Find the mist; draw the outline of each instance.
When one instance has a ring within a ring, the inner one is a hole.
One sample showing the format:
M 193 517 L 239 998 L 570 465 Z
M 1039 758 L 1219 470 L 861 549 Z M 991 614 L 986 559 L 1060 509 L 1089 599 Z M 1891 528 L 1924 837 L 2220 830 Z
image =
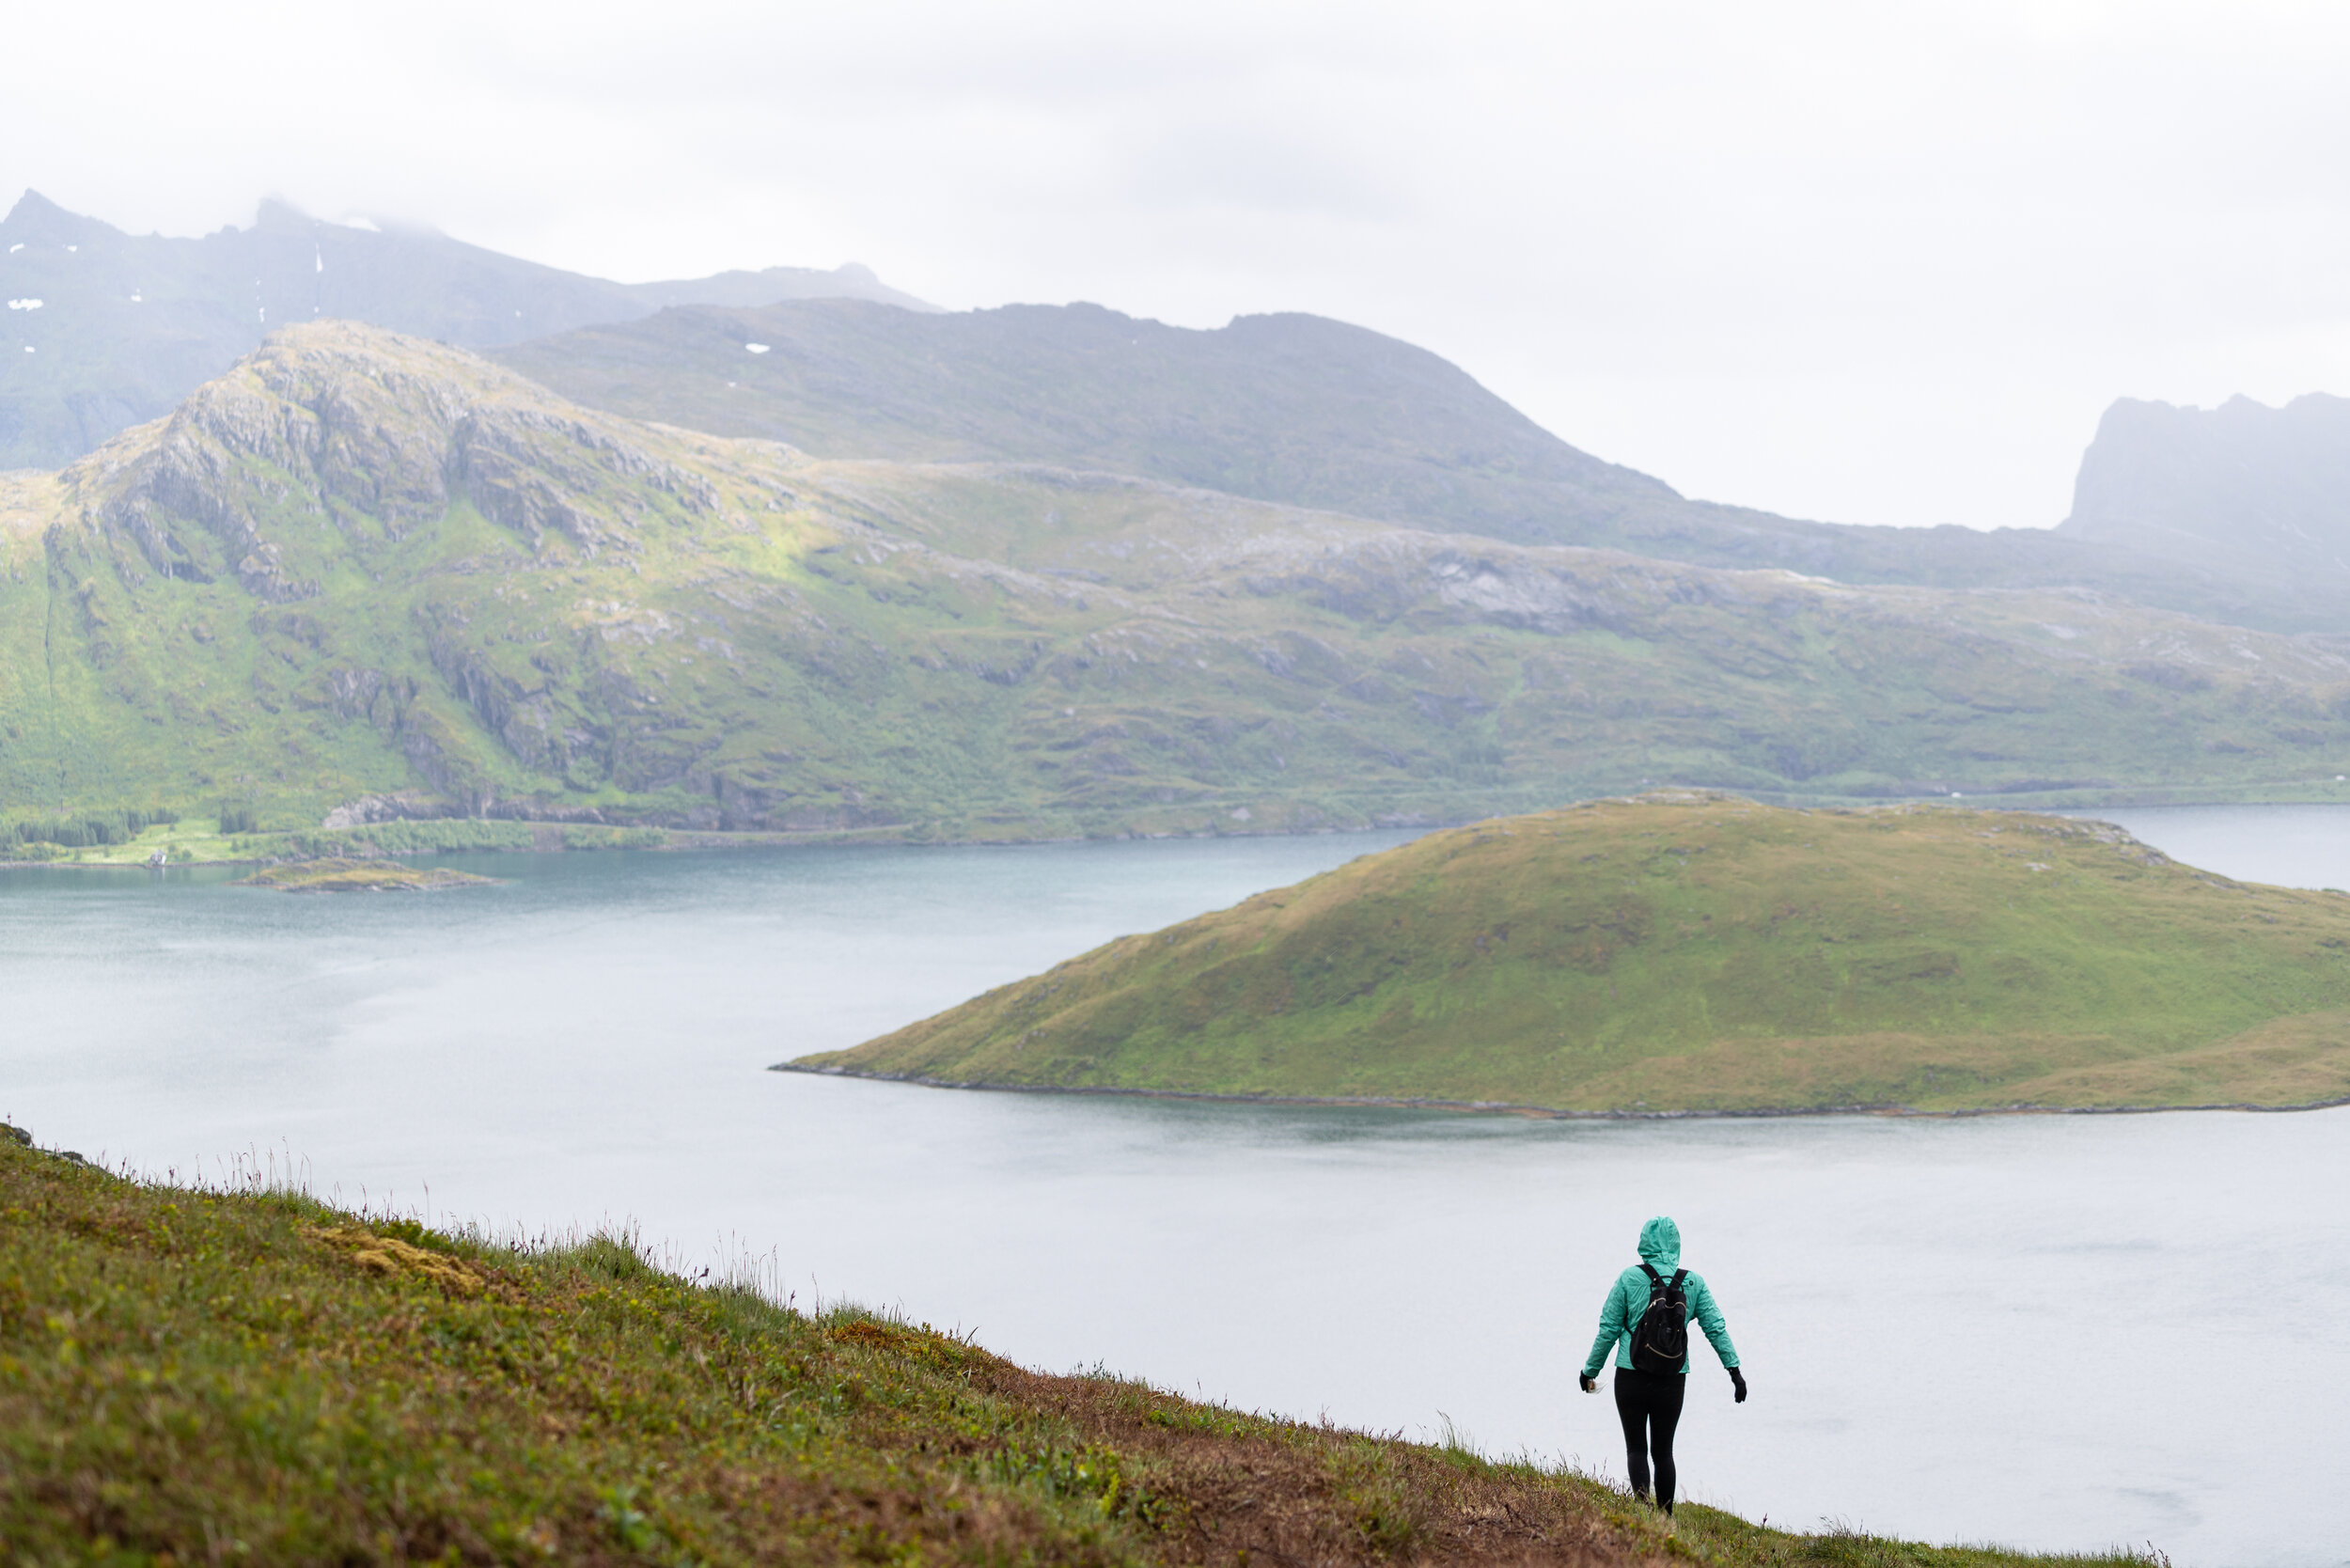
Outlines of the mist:
M 1573 443 L 1705 497 L 1834 521 L 2029 526 L 2065 516 L 2077 458 L 2115 397 L 2197 403 L 2346 389 L 2350 227 L 2341 94 L 2350 20 L 2318 6 L 1606 7 L 1212 5 L 1105 11 L 1069 5 L 784 7 L 685 5 L 665 8 L 439 5 L 314 14 L 267 6 L 44 12 L 13 24 L 19 62 L 103 60 L 105 69 L 24 69 L 0 105 L 0 189 L 28 188 L 137 232 L 196 233 L 251 219 L 257 197 L 274 193 L 316 215 L 406 220 L 529 259 L 629 282 L 750 267 L 867 262 L 900 289 L 949 306 L 1085 300 L 1188 326 L 1280 308 L 1329 314 L 1434 348 Z

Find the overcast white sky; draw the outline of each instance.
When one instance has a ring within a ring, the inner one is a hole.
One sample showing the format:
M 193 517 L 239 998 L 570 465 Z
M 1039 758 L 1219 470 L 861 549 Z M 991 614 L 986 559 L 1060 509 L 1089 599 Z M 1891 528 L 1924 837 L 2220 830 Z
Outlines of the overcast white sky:
M 266 5 L 22 7 L 10 15 L 0 117 L 0 202 L 24 186 L 128 228 L 189 234 L 249 220 L 258 196 L 276 192 L 314 213 L 401 215 L 503 251 L 632 281 L 748 265 L 870 262 L 887 281 L 950 306 L 1085 299 L 1192 326 L 1274 308 L 1323 312 L 1443 353 L 1568 440 L 1700 495 L 1840 521 L 2045 525 L 2066 513 L 2077 455 L 2115 396 L 2198 402 L 2350 390 L 2350 15 L 2342 5 L 1969 4 L 1231 4 L 643 3 Z

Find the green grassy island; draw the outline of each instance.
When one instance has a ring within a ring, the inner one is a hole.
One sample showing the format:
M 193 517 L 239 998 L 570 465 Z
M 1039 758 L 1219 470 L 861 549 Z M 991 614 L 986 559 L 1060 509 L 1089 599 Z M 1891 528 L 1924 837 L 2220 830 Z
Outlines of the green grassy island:
M 659 1270 L 621 1239 L 530 1251 L 333 1209 L 287 1192 L 196 1190 L 128 1182 L 5 1130 L 0 1154 L 0 1536 L 24 1563 L 793 1563 L 1145 1564 L 1667 1563 L 1982 1568 L 2032 1563 L 2147 1565 L 2154 1558 L 2030 1559 L 1993 1549 L 1924 1547 L 1850 1533 L 1790 1535 L 1695 1505 L 1682 1508 L 1673 1533 L 1622 1494 L 1574 1474 L 1194 1403 L 1128 1379 L 1036 1374 L 953 1336 L 850 1309 L 804 1314 L 739 1285 L 692 1282 Z
M 1600 1113 L 2310 1105 L 2350 1098 L 2350 896 L 2241 884 L 2178 864 L 2105 823 L 1938 806 L 1796 811 L 1712 793 L 1666 792 L 1450 829 L 1158 933 L 1125 938 L 864 1045 L 785 1065 L 955 1085 L 1428 1103 Z

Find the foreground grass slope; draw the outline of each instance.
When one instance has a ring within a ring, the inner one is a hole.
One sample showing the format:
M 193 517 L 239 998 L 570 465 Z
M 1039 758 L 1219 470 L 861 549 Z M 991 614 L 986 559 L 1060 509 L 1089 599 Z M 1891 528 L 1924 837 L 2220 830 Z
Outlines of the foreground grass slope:
M 1586 1111 L 2311 1104 L 2350 1097 L 2350 897 L 2232 883 L 2175 863 L 2108 824 L 1950 807 L 1804 811 L 1700 793 L 1658 793 L 1445 831 L 1159 933 L 1126 938 L 854 1049 L 791 1065 L 963 1084 L 1491 1103 Z
M 2350 651 L 2324 638 L 2261 635 L 2087 595 L 1875 588 L 1434 533 L 1063 468 L 838 462 L 595 414 L 462 352 L 336 321 L 291 328 L 176 411 L 55 475 L 0 475 L 0 834 L 26 842 L 110 812 L 245 813 L 263 829 L 467 814 L 624 826 L 888 834 L 910 839 L 1281 830 L 1468 819 L 1666 781 L 1829 799 L 1966 790 L 2076 797 L 2349 797 Z
M 1983 1550 L 1933 1549 L 1847 1534 L 1794 1537 L 1690 1506 L 1671 1537 L 1621 1495 L 1574 1475 L 1192 1403 L 1130 1381 L 1034 1374 L 952 1336 L 845 1311 L 810 1317 L 738 1290 L 669 1277 L 614 1240 L 521 1253 L 278 1194 L 206 1192 L 138 1184 L 23 1145 L 10 1128 L 0 1146 L 0 1534 L 20 1563 L 1713 1563 L 1990 1568 L 2050 1561 Z

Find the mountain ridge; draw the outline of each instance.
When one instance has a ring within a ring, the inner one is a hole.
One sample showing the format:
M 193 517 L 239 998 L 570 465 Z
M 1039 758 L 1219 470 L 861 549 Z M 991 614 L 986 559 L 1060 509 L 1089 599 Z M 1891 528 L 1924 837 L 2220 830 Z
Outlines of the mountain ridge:
M 2193 558 L 2144 549 L 2137 537 L 2073 528 L 1981 530 L 1816 523 L 1684 496 L 1664 481 L 1586 453 L 1544 430 L 1439 355 L 1367 329 L 1299 313 L 1240 317 L 1221 329 L 1176 328 L 1094 306 L 1021 306 L 916 318 L 852 301 L 794 301 L 755 309 L 698 306 L 574 330 L 494 351 L 502 361 L 588 406 L 728 435 L 781 439 L 824 457 L 1050 463 L 1129 473 L 1429 529 L 1480 534 L 1518 543 L 1603 547 L 1705 566 L 1786 569 L 1846 582 L 1965 588 L 2092 588 L 2157 606 L 2271 630 L 2350 630 L 2344 598 L 2326 585 L 2217 555 Z
M 290 327 L 174 412 L 59 472 L 0 478 L 0 811 L 20 823 L 93 812 L 236 806 L 286 829 L 374 799 L 397 812 L 956 839 L 1292 830 L 1460 820 L 1668 780 L 1821 799 L 2001 791 L 2017 798 L 2327 793 L 2350 768 L 2350 647 L 2167 616 L 2098 594 L 1876 588 L 1405 528 L 1139 478 L 1044 466 L 823 461 L 770 442 L 725 439 L 596 412 L 465 352 L 336 321 Z
M 629 286 L 510 258 L 418 227 L 362 227 L 316 220 L 275 199 L 262 201 L 250 227 L 227 227 L 198 238 L 133 236 L 27 191 L 0 222 L 0 290 L 14 302 L 0 342 L 0 468 L 57 466 L 92 449 L 116 431 L 157 416 L 258 345 L 271 327 L 332 315 L 478 349 L 597 321 L 640 315 L 693 298 L 753 304 L 814 291 L 870 295 L 916 311 L 935 308 L 881 284 L 867 268 L 853 266 L 827 273 L 787 267 Z
M 695 406 L 705 416 L 665 419 L 717 433 L 780 439 L 822 456 L 924 462 L 1030 461 L 1145 477 L 1388 521 L 1431 516 L 1427 507 L 1366 508 L 1367 489 L 1320 470 L 1295 390 L 1220 407 L 1196 396 L 1195 368 L 1232 344 L 1259 377 L 1279 377 L 1294 364 L 1309 381 L 1346 380 L 1346 423 L 1403 420 L 1435 427 L 1404 460 L 1428 472 L 1410 474 L 1389 463 L 1370 481 L 1369 492 L 1404 485 L 1426 492 L 1484 470 L 1513 468 L 1591 495 L 1680 501 L 1664 481 L 1589 455 L 1556 438 L 1436 354 L 1364 328 L 1296 312 L 1236 317 L 1227 327 L 1202 332 L 1129 316 L 1096 305 L 1015 305 L 908 321 L 857 302 L 839 308 L 682 309 L 666 312 L 637 331 L 611 322 L 572 335 L 626 353 L 671 325 L 721 344 L 744 389 L 797 371 L 791 408 L 728 412 L 724 399 Z M 1140 370 L 1115 369 L 1142 400 L 1130 412 L 1114 397 L 1094 397 L 1089 413 L 1047 401 L 1101 358 L 1136 349 Z M 1227 437 L 1246 428 L 1305 448 L 1258 451 L 1259 464 L 1289 463 L 1292 481 L 1268 488 L 1218 463 L 1232 461 L 1230 442 L 1181 446 L 1191 427 Z M 497 358 L 575 400 L 608 408 L 627 396 L 583 397 L 573 363 L 551 357 L 543 339 L 506 349 Z M 1498 516 L 1478 530 L 1504 537 L 1526 520 Z M 827 427 L 826 408 L 874 412 Z M 987 348 L 1037 351 L 1038 361 L 1024 364 Z M 938 392 L 964 394 L 941 421 Z M 647 405 L 612 410 L 650 417 Z M 1438 450 L 1453 461 L 1438 478 Z
M 2244 497 L 2205 487 L 2196 525 L 2149 517 L 2102 521 L 2089 509 L 2056 529 L 1919 529 L 1810 522 L 1683 496 L 1665 482 L 1571 447 L 1434 353 L 1367 330 L 1295 312 L 1245 318 L 1203 333 L 1081 305 L 944 313 L 880 284 L 866 268 L 779 269 L 637 285 L 614 284 L 501 256 L 420 228 L 367 229 L 315 221 L 276 201 L 263 202 L 252 227 L 189 240 L 135 239 L 27 193 L 0 226 L 0 272 L 11 306 L 0 346 L 0 466 L 57 464 L 170 406 L 283 322 L 336 315 L 494 353 L 578 402 L 716 434 L 780 438 L 824 457 L 1035 463 L 1121 472 L 1424 528 L 1537 544 L 1577 544 L 1731 569 L 1776 567 L 1853 583 L 1966 588 L 2088 588 L 2155 606 L 2274 631 L 2350 631 L 2350 556 L 2261 524 L 2215 540 L 2209 522 L 2242 512 Z M 2132 402 L 2121 401 L 2084 458 L 2081 496 L 2109 486 Z M 2180 456 L 2138 441 L 2141 493 Z M 2332 536 L 2350 534 L 2324 498 Z

